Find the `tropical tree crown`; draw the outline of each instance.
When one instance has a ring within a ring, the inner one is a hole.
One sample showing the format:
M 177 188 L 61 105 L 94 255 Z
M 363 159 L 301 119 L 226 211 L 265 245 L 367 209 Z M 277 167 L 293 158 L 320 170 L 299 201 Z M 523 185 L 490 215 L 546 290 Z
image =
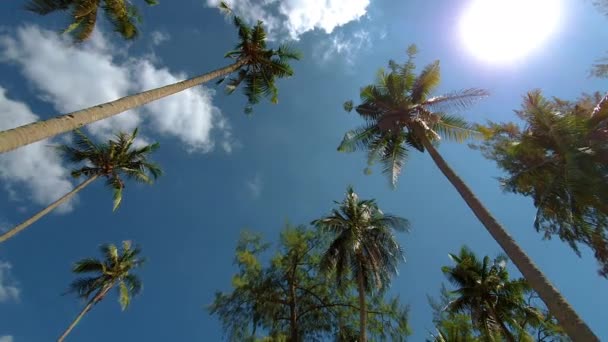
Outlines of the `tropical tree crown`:
M 337 150 L 344 152 L 352 152 L 359 149 L 368 151 L 368 165 L 370 166 L 379 161 L 383 164 L 383 172 L 389 176 L 391 185 L 395 186 L 400 172 L 408 155 L 408 149 L 412 147 L 422 152 L 425 148 L 420 140 L 421 135 L 432 141 L 437 141 L 442 137 L 459 142 L 474 137 L 477 133 L 464 119 L 448 113 L 458 110 L 466 109 L 477 100 L 488 95 L 486 90 L 472 88 L 437 96 L 432 96 L 433 91 L 437 88 L 440 82 L 440 66 L 438 61 L 428 64 L 417 76 L 414 61 L 417 50 L 413 44 L 407 51 L 407 60 L 403 65 L 391 60 L 388 64 L 388 69 L 380 69 L 377 74 L 375 83 L 363 87 L 360 92 L 360 104 L 356 105 L 351 101 L 344 102 L 344 109 L 349 112 L 354 109 L 365 122 L 363 126 L 346 133 Z M 366 173 L 372 173 L 368 167 Z
M 239 42 L 234 49 L 225 54 L 226 58 L 234 59 L 238 63 L 243 63 L 235 76 L 227 80 L 223 78 L 219 80 L 218 84 L 226 82 L 226 90 L 228 94 L 232 93 L 243 83 L 243 91 L 248 101 L 245 111 L 247 114 L 251 113 L 255 104 L 259 103 L 262 97 L 268 97 L 273 104 L 278 103 L 278 89 L 276 85 L 277 79 L 293 76 L 293 70 L 289 62 L 301 59 L 301 53 L 288 45 L 281 45 L 275 49 L 267 48 L 267 35 L 262 21 L 258 21 L 254 26 L 250 27 L 239 16 L 233 16 L 233 22 L 237 30 Z M 226 13 L 233 14 L 230 8 L 223 1 L 220 6 Z
M 122 199 L 122 191 L 125 187 L 123 176 L 141 183 L 150 184 L 161 175 L 162 171 L 158 165 L 148 160 L 148 156 L 159 148 L 159 143 L 141 146 L 135 146 L 138 130 L 136 129 L 130 134 L 122 132 L 115 135 L 114 139 L 108 140 L 108 142 L 99 144 L 95 143 L 79 130 L 74 132 L 73 146 L 62 145 L 57 148 L 73 163 L 84 163 L 83 167 L 73 170 L 71 174 L 74 178 L 99 176 L 106 178 L 106 184 L 114 190 L 114 211 L 119 206 Z
M 100 247 L 100 251 L 103 256 L 102 260 L 94 258 L 86 258 L 76 262 L 72 269 L 75 274 L 92 274 L 94 275 L 79 278 L 71 283 L 69 291 L 74 293 L 79 297 L 86 300 L 91 299 L 93 295 L 97 296 L 112 287 L 118 286 L 119 302 L 123 310 L 129 306 L 132 297 L 140 293 L 142 288 L 142 284 L 138 277 L 131 273 L 132 270 L 142 265 L 145 260 L 138 256 L 142 250 L 138 247 L 133 247 L 131 241 L 123 241 L 122 245 L 120 250 L 115 244 L 105 244 Z

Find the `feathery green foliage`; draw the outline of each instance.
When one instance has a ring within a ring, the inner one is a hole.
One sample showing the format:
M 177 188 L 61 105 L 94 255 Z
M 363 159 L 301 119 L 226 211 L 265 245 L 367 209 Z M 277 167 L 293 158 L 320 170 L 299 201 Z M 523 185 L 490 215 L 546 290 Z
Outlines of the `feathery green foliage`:
M 281 233 L 277 248 L 267 265 L 263 265 L 262 260 L 268 260 L 270 244 L 263 242 L 260 235 L 244 232 L 237 244 L 235 262 L 239 270 L 233 277 L 233 290 L 228 293 L 217 293 L 214 302 L 208 308 L 211 314 L 219 318 L 229 341 L 320 341 L 335 338 L 339 341 L 352 341 L 348 337 L 358 335 L 357 316 L 359 312 L 356 299 L 349 290 L 340 292 L 318 271 L 321 256 L 328 243 L 327 234 L 301 226 L 295 227 L 288 224 Z M 371 333 L 379 338 L 386 339 L 392 336 L 400 337 L 392 340 L 401 341 L 410 333 L 407 323 L 408 309 L 400 305 L 397 298 L 386 302 L 382 297 L 378 297 L 369 307 L 373 328 Z
M 82 42 L 90 38 L 95 28 L 97 21 L 97 16 L 100 8 L 104 13 L 114 30 L 124 38 L 128 40 L 136 38 L 138 34 L 137 24 L 141 22 L 141 17 L 139 14 L 136 6 L 132 4 L 130 0 L 30 0 L 26 5 L 26 9 L 41 15 L 46 15 L 53 12 L 71 10 L 71 23 L 64 32 L 71 33 L 77 42 Z M 155 5 L 159 3 L 155 0 L 144 0 L 149 5 Z
M 416 76 L 414 60 L 417 50 L 412 44 L 407 51 L 408 58 L 403 65 L 389 60 L 388 71 L 382 68 L 378 71 L 375 83 L 362 88 L 360 92 L 361 103 L 355 106 L 351 100 L 344 103 L 344 109 L 350 112 L 353 108 L 366 122 L 363 127 L 347 132 L 338 150 L 345 152 L 360 150 L 368 150 L 368 165 L 372 165 L 377 161 L 381 162 L 383 173 L 389 176 L 391 186 L 395 186 L 408 154 L 408 148 L 412 147 L 422 152 L 424 148 L 413 132 L 416 128 L 425 133 L 432 142 L 442 137 L 458 143 L 479 135 L 466 121 L 447 112 L 466 109 L 479 99 L 488 95 L 487 91 L 480 89 L 468 89 L 432 97 L 432 93 L 440 83 L 440 68 L 438 60 L 427 66 Z
M 162 171 L 159 166 L 147 159 L 149 155 L 158 149 L 160 145 L 155 143 L 138 147 L 134 146 L 138 131 L 136 128 L 131 134 L 120 132 L 114 138 L 106 143 L 97 144 L 80 131 L 75 131 L 73 145 L 62 145 L 57 148 L 73 163 L 85 163 L 83 167 L 74 170 L 70 173 L 74 178 L 98 176 L 106 178 L 106 184 L 113 189 L 113 210 L 117 209 L 122 200 L 122 192 L 125 186 L 123 177 L 142 183 L 152 184 L 155 179 L 162 175 Z
M 573 102 L 556 99 L 546 99 L 538 90 L 526 94 L 521 110 L 515 111 L 524 122 L 522 127 L 512 123 L 499 124 L 490 122 L 487 126 L 480 127 L 486 138 L 485 142 L 477 146 L 487 158 L 495 161 L 506 174 L 501 180 L 504 190 L 532 197 L 537 210 L 534 226 L 548 238 L 555 236 L 568 243 L 579 256 L 579 245 L 586 245 L 592 249 L 600 265 L 599 274 L 608 278 L 608 102 L 601 94 L 587 95 Z

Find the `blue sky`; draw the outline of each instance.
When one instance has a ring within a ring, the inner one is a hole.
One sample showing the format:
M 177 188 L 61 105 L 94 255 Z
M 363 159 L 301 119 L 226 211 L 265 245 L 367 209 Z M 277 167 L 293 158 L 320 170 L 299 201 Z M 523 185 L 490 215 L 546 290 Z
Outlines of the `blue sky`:
M 456 26 L 467 1 L 435 1 L 343 0 L 321 5 L 314 1 L 288 0 L 262 8 L 258 0 L 239 0 L 232 4 L 250 19 L 263 18 L 272 25 L 272 37 L 278 41 L 290 40 L 304 55 L 303 61 L 294 64 L 295 77 L 280 82 L 280 102 L 276 105 L 261 103 L 249 118 L 242 113 L 245 98 L 239 94 L 227 96 L 212 84 L 90 127 L 88 133 L 101 139 L 117 128 L 130 129 L 139 124 L 143 139 L 162 143 L 155 157 L 166 173 L 154 186 L 127 185 L 121 209 L 112 214 L 110 192 L 98 183 L 80 193 L 77 200 L 0 247 L 0 342 L 46 341 L 57 337 L 79 311 L 83 303 L 62 294 L 71 280 L 70 265 L 79 258 L 96 255 L 98 244 L 130 239 L 140 244 L 149 262 L 138 272 L 145 284 L 143 294 L 123 313 L 112 296 L 96 307 L 72 333 L 71 341 L 135 340 L 140 341 L 213 341 L 222 339 L 220 324 L 204 310 L 217 290 L 229 290 L 234 246 L 242 228 L 263 232 L 268 239 L 276 239 L 285 221 L 305 224 L 329 211 L 351 183 L 362 197 L 375 197 L 384 211 L 407 217 L 413 224 L 413 232 L 399 236 L 408 256 L 390 290 L 411 306 L 412 341 L 421 341 L 433 327 L 426 295 L 436 295 L 443 278 L 439 267 L 450 263 L 447 254 L 466 244 L 480 254 L 497 255 L 499 248 L 426 155 L 413 153 L 394 191 L 378 170 L 371 176 L 364 176 L 364 154 L 339 154 L 335 149 L 345 131 L 359 124 L 357 118 L 342 111 L 343 100 L 358 98 L 358 88 L 372 81 L 376 70 L 390 59 L 404 59 L 406 46 L 415 42 L 421 51 L 416 60 L 420 66 L 440 58 L 444 78 L 439 92 L 475 87 L 490 89 L 493 95 L 461 115 L 475 122 L 512 120 L 525 92 L 538 87 L 548 95 L 574 100 L 583 91 L 607 91 L 603 81 L 588 78 L 589 67 L 606 49 L 608 21 L 591 6 L 590 1 L 564 0 L 559 30 L 524 59 L 500 65 L 483 62 L 465 51 Z M 67 21 L 61 14 L 41 18 L 21 10 L 22 1 L 5 1 L 0 4 L 0 128 L 5 129 L 164 84 L 226 65 L 223 55 L 236 42 L 233 27 L 205 0 L 164 1 L 155 8 L 142 8 L 144 22 L 140 39 L 127 44 L 117 39 L 103 23 L 91 42 L 72 49 L 55 34 Z M 502 193 L 495 178 L 500 174 L 493 164 L 465 146 L 443 143 L 439 150 L 603 340 L 608 338 L 603 309 L 608 303 L 605 280 L 596 275 L 596 262 L 586 249 L 580 259 L 558 240 L 543 241 L 532 227 L 534 209 L 529 199 Z M 0 156 L 0 228 L 19 222 L 75 185 L 68 176 L 69 166 L 53 154 L 47 145 L 65 141 L 63 136 Z

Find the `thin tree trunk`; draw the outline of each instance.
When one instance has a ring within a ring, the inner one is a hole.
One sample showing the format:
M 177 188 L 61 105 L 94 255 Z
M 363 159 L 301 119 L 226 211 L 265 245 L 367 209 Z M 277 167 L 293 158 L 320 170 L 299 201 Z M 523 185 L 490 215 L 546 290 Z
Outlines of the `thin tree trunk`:
M 29 226 L 53 210 L 57 207 L 66 202 L 77 193 L 87 186 L 99 177 L 96 175 L 89 178 L 80 184 L 75 188 L 71 191 L 31 217 L 20 224 L 12 228 L 0 236 L 0 243 L 4 242 Z
M 535 290 L 570 338 L 574 341 L 592 342 L 600 340 L 596 336 L 565 299 L 515 241 L 490 213 L 462 180 L 449 166 L 441 156 L 420 128 L 413 130 L 428 151 L 437 166 L 458 192 L 472 211 L 521 272 L 532 288 Z
M 606 115 L 605 115 L 601 117 L 596 117 L 599 112 L 604 108 L 604 106 L 608 105 L 608 94 L 607 92 L 604 96 L 598 103 L 594 109 L 592 113 L 591 118 L 596 123 L 606 118 Z
M 290 321 L 291 337 L 290 342 L 297 342 L 299 341 L 297 321 L 298 319 L 297 314 L 295 290 L 295 285 L 291 283 L 290 288 L 290 298 L 291 296 L 290 305 Z
M 91 299 L 79 314 L 65 331 L 58 339 L 57 342 L 63 342 L 67 336 L 74 328 L 84 316 L 87 313 L 91 310 L 93 306 L 103 299 L 107 293 L 113 286 L 107 286 L 102 290 L 93 298 Z
M 289 281 L 290 295 L 289 305 L 290 309 L 290 321 L 291 337 L 290 342 L 299 342 L 298 325 L 297 301 L 296 294 L 296 275 L 297 261 L 296 259 L 291 270 L 290 275 Z
M 358 277 L 359 306 L 360 316 L 360 335 L 359 342 L 367 342 L 366 333 L 367 311 L 365 293 L 365 287 L 364 280 L 363 276 L 361 272 L 359 272 Z
M 105 103 L 42 121 L 32 123 L 8 130 L 0 132 L 0 154 L 62 133 L 68 132 L 94 122 L 99 121 L 123 112 L 207 82 L 216 78 L 227 75 L 237 70 L 246 63 L 246 60 L 240 60 L 233 64 L 193 78 L 121 98 L 117 100 Z

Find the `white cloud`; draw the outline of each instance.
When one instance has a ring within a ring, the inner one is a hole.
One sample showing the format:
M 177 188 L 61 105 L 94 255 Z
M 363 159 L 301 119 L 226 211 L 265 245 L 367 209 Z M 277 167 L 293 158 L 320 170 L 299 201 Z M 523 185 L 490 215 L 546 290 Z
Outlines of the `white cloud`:
M 228 5 L 233 9 L 235 13 L 251 23 L 259 20 L 263 20 L 272 37 L 278 34 L 287 34 L 293 39 L 297 39 L 306 32 L 319 29 L 329 34 L 336 28 L 364 16 L 371 0 L 257 0 L 227 0 Z M 207 0 L 207 5 L 211 7 L 217 7 L 221 0 Z
M 47 205 L 72 190 L 73 186 L 69 180 L 69 170 L 63 166 L 61 159 L 57 153 L 53 153 L 51 145 L 53 141 L 44 140 L 0 155 L 0 178 L 3 182 L 5 190 L 9 193 L 9 197 L 14 200 L 26 200 L 20 196 L 14 186 L 25 186 L 30 194 L 33 201 L 41 205 Z M 6 90 L 0 86 L 0 112 L 3 116 L 0 122 L 0 131 L 11 128 L 38 120 L 38 116 L 32 113 L 28 106 L 20 102 L 14 101 L 6 97 Z M 57 208 L 57 212 L 67 212 L 73 208 L 70 202 Z
M 145 56 L 135 59 L 122 58 L 124 53 L 121 49 L 108 43 L 101 33 L 94 35 L 91 41 L 75 47 L 66 38 L 62 38 L 54 32 L 42 30 L 35 26 L 27 26 L 17 29 L 15 38 L 5 35 L 0 37 L 0 58 L 19 65 L 25 77 L 41 91 L 43 100 L 52 103 L 57 110 L 64 113 L 116 99 L 125 95 L 169 84 L 182 79 L 187 76 L 155 65 L 153 56 Z M 176 137 L 186 144 L 188 151 L 210 152 L 214 145 L 211 135 L 213 129 L 222 129 L 218 123 L 224 120 L 219 109 L 212 104 L 213 91 L 204 87 L 198 87 L 148 105 L 87 126 L 88 131 L 100 138 L 106 138 L 119 130 L 128 131 L 143 125 L 142 131 L 146 131 L 146 125 L 155 131 L 167 135 Z
M 341 58 L 349 65 L 353 65 L 356 58 L 362 50 L 371 48 L 372 44 L 372 34 L 368 31 L 361 29 L 347 37 L 341 32 L 333 35 L 330 39 L 322 42 L 316 46 L 313 52 L 314 56 L 323 63 L 324 63 L 337 58 Z
M 198 150 L 206 152 L 212 149 L 214 145 L 210 135 L 214 124 L 224 120 L 219 109 L 212 104 L 212 98 L 215 92 L 209 88 L 197 87 L 151 103 L 145 106 L 145 110 L 151 114 L 150 118 L 154 129 L 163 134 L 176 136 L 187 145 L 190 151 Z M 134 79 L 141 89 L 148 89 L 177 82 L 187 77 L 183 74 L 175 75 L 165 68 L 158 69 L 148 61 L 144 60 L 137 63 L 134 67 Z
M 19 300 L 20 290 L 15 282 L 12 278 L 11 272 L 12 266 L 9 262 L 0 261 L 0 303 L 5 302 L 11 300 Z
M 282 2 L 279 8 L 280 13 L 287 17 L 287 27 L 291 36 L 294 38 L 307 31 L 319 28 L 329 34 L 337 27 L 358 19 L 364 15 L 369 4 L 369 0 L 287 0 Z
M 14 342 L 13 336 L 9 335 L 3 335 L 5 336 L 0 336 L 0 342 Z
M 260 174 L 256 174 L 256 176 L 252 179 L 247 181 L 246 184 L 247 189 L 249 190 L 252 197 L 256 199 L 260 197 L 262 192 L 263 186 L 262 178 L 261 178 Z
M 170 39 L 170 35 L 167 32 L 155 30 L 151 34 L 152 45 L 157 46 Z

